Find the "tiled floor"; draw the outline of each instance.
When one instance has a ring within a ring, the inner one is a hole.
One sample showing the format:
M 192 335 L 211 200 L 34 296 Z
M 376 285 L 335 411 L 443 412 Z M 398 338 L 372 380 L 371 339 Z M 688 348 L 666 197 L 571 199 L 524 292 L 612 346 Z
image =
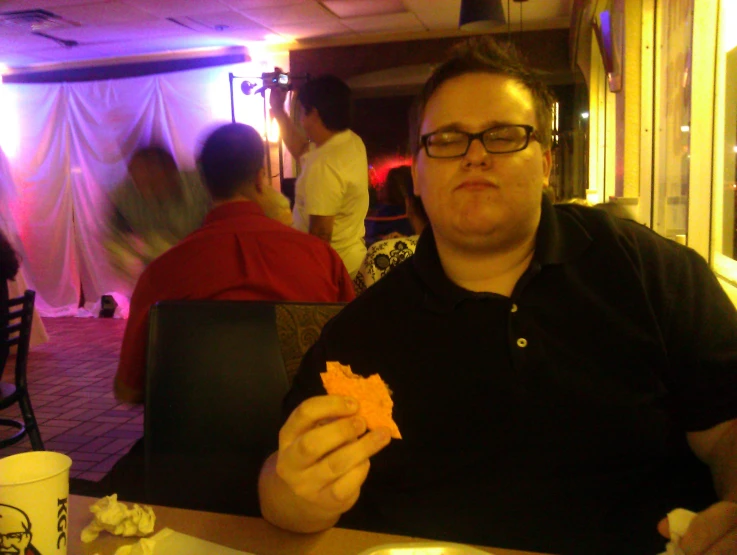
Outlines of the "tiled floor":
M 117 461 L 143 433 L 143 407 L 120 403 L 113 398 L 112 383 L 117 364 L 125 321 L 112 319 L 88 318 L 47 318 L 43 320 L 50 337 L 50 341 L 31 350 L 28 367 L 28 380 L 32 403 L 46 448 L 68 454 L 73 460 L 71 476 L 97 481 L 107 473 Z M 31 450 L 27 439 L 19 444 L 0 450 L 0 457 Z M 19 416 L 17 406 L 1 412 L 2 416 Z M 10 361 L 2 380 L 13 381 Z M 0 438 L 5 434 L 8 430 L 0 430 Z

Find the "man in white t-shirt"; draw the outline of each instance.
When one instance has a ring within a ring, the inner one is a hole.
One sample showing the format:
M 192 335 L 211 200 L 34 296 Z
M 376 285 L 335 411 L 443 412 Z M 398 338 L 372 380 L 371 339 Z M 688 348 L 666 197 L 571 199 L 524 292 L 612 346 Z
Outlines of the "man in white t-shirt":
M 368 210 L 368 166 L 365 146 L 362 140 L 349 129 L 351 96 L 349 87 L 336 76 L 325 75 L 306 82 L 300 89 L 297 97 L 301 105 L 300 122 L 304 135 L 284 110 L 284 90 L 277 88 L 271 90 L 270 99 L 272 114 L 280 125 L 281 136 L 290 153 L 296 158 L 301 158 L 302 169 L 295 185 L 294 227 L 321 238 L 330 244 L 340 255 L 351 277 L 356 275 L 366 254 L 364 220 Z

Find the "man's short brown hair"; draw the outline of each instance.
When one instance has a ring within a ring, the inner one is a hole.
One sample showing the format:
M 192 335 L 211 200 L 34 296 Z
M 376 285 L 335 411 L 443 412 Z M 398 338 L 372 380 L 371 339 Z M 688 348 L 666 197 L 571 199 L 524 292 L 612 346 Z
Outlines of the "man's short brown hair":
M 501 43 L 488 36 L 480 36 L 468 39 L 457 45 L 451 50 L 449 59 L 435 69 L 416 99 L 410 114 L 410 149 L 414 157 L 419 151 L 419 133 L 427 104 L 432 96 L 442 84 L 449 80 L 466 74 L 479 73 L 487 73 L 507 76 L 518 81 L 530 91 L 534 103 L 537 122 L 536 133 L 540 142 L 544 149 L 550 148 L 552 143 L 552 112 L 554 97 L 537 72 L 528 67 L 512 43 Z

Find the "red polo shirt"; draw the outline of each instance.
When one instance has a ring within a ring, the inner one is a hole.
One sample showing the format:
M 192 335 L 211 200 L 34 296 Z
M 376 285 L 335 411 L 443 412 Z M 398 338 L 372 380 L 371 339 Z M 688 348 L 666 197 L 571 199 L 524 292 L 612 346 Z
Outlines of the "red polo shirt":
M 192 299 L 250 300 L 278 300 L 320 302 L 347 302 L 354 298 L 352 282 L 338 254 L 325 242 L 313 236 L 293 229 L 267 217 L 255 202 L 243 201 L 219 205 L 208 214 L 202 226 L 155 260 L 144 270 L 137 283 L 131 299 L 130 312 L 123 340 L 116 381 L 137 392 L 144 392 L 145 364 L 149 308 L 158 301 Z

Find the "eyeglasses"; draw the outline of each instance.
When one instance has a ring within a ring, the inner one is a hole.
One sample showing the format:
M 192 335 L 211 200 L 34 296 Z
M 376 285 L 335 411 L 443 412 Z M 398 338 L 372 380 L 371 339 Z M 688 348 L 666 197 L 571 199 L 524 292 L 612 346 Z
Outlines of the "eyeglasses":
M 0 533 L 0 543 L 6 541 L 9 543 L 13 543 L 21 541 L 26 534 L 29 534 L 26 532 L 18 532 L 5 534 Z
M 465 156 L 469 150 L 471 142 L 475 139 L 479 139 L 488 153 L 494 154 L 511 153 L 526 149 L 531 138 L 540 141 L 533 127 L 529 125 L 504 125 L 490 128 L 478 133 L 471 133 L 455 130 L 438 131 L 420 136 L 420 143 L 430 158 L 453 158 Z

